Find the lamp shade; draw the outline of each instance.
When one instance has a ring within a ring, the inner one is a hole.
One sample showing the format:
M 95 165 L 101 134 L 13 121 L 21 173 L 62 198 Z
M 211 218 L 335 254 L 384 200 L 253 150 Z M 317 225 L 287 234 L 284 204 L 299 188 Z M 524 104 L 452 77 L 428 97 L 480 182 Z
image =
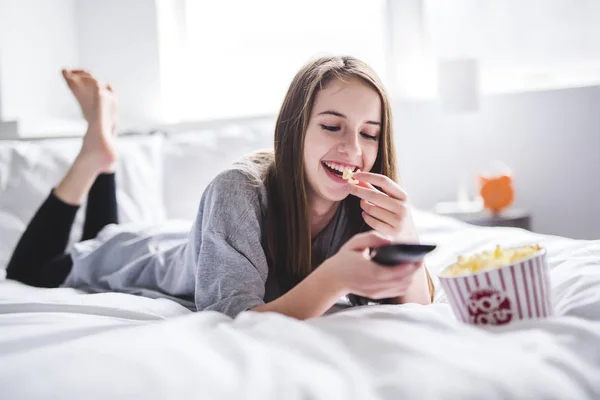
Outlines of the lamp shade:
M 2 52 L 0 48 L 0 123 L 2 122 L 3 116 L 2 99 L 3 95 L 2 88 Z
M 454 59 L 443 59 L 438 61 L 438 93 L 442 107 L 446 111 L 450 113 L 464 113 L 477 111 L 479 107 L 480 92 L 479 71 L 479 65 L 477 59 L 465 58 L 456 58 Z
M 0 51 L 0 139 L 18 139 L 19 126 L 17 121 L 4 121 L 3 117 L 2 100 L 3 96 L 2 87 L 2 55 Z

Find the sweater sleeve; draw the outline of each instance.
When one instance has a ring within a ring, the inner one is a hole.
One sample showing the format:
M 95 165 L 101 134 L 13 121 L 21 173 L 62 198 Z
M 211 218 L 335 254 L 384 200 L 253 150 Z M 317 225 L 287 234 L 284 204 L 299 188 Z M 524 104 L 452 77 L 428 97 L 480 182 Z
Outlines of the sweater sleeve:
M 250 184 L 247 177 L 240 171 L 230 170 L 219 174 L 205 190 L 200 205 L 198 214 L 191 232 L 190 243 L 192 247 L 192 260 L 195 273 L 195 303 L 198 311 L 209 310 L 221 312 L 233 317 L 246 310 L 264 304 L 265 287 L 268 274 L 268 266 L 265 254 L 261 244 L 261 229 L 263 222 L 259 193 L 260 189 Z

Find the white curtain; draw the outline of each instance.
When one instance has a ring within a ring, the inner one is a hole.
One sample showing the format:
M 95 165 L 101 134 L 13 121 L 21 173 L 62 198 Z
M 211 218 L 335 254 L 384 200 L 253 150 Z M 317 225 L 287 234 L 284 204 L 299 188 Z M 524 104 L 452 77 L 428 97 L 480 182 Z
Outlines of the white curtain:
M 459 57 L 474 57 L 480 61 L 485 87 L 490 91 L 502 90 L 498 85 L 518 86 L 527 84 L 527 80 L 551 85 L 553 81 L 573 79 L 588 79 L 590 74 L 600 77 L 600 2 L 595 0 L 510 0 L 492 1 L 470 0 L 424 0 L 424 27 L 429 40 L 431 54 L 436 58 Z
M 276 114 L 291 80 L 300 67 L 311 58 L 325 54 L 345 54 L 357 56 L 371 65 L 384 80 L 385 59 L 384 20 L 385 0 L 312 0 L 292 1 L 270 0 L 233 0 L 203 1 L 189 0 L 185 2 L 186 49 L 185 65 L 174 66 L 172 73 L 180 75 L 180 90 L 168 101 L 177 103 L 175 119 L 210 119 L 249 115 Z

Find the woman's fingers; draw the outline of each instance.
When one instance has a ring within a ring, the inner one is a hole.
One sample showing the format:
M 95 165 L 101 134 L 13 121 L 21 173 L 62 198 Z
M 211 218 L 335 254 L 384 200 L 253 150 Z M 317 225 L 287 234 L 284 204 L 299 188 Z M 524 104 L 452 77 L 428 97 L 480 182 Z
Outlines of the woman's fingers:
M 399 266 L 389 267 L 379 267 L 386 269 L 388 272 L 383 274 L 384 276 L 379 277 L 378 282 L 371 290 L 382 294 L 382 298 L 396 296 L 402 294 L 411 286 L 414 274 L 418 269 L 418 265 L 414 264 L 404 264 Z
M 361 200 L 360 203 L 362 210 L 371 216 L 393 227 L 398 228 L 400 225 L 405 215 L 405 210 L 400 209 L 396 212 L 392 212 L 377 206 L 364 200 Z
M 353 174 L 353 178 L 358 180 L 361 182 L 366 182 L 372 185 L 379 187 L 389 196 L 396 199 L 404 201 L 407 199 L 406 193 L 401 189 L 399 185 L 388 177 L 384 175 L 360 171 Z
M 352 249 L 361 251 L 368 248 L 373 248 L 382 246 L 391 243 L 391 241 L 383 236 L 382 234 L 374 231 L 368 231 L 370 232 L 361 233 L 356 235 L 349 240 L 345 245 L 348 246 Z
M 395 236 L 396 232 L 395 228 L 388 224 L 373 217 L 365 212 L 362 212 L 362 216 L 365 222 L 373 229 L 386 236 Z
M 419 269 L 420 265 L 413 263 L 406 263 L 393 266 L 379 266 L 385 270 L 380 272 L 381 274 L 380 279 L 386 281 L 391 281 L 396 282 L 404 279 L 411 276 L 415 271 Z
M 351 185 L 350 189 L 350 193 L 360 198 L 376 205 L 383 208 L 393 212 L 398 206 L 399 200 L 392 198 L 381 192 L 371 189 L 369 189 L 355 185 Z

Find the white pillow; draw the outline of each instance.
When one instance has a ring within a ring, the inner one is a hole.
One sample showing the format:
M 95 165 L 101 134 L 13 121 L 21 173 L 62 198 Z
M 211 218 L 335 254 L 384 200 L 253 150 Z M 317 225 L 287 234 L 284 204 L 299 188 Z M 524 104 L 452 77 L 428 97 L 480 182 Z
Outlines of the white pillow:
M 81 147 L 81 139 L 68 138 L 28 141 L 0 141 L 0 274 L 6 266 L 17 242 L 31 218 L 52 189 L 64 175 Z M 162 199 L 162 183 L 160 147 L 163 139 L 162 135 L 119 137 L 119 162 L 117 168 L 117 193 L 119 216 L 122 222 L 134 221 L 156 223 L 164 221 L 165 214 Z M 85 209 L 85 205 L 79 210 L 71 235 L 70 245 L 79 240 L 81 235 Z
M 193 220 L 197 212 L 202 193 L 206 187 L 219 172 L 227 168 L 236 160 L 254 151 L 273 147 L 273 119 L 266 119 L 246 123 L 232 124 L 214 129 L 181 133 L 170 134 L 165 143 L 164 150 L 164 201 L 166 209 L 166 218 L 173 219 Z

